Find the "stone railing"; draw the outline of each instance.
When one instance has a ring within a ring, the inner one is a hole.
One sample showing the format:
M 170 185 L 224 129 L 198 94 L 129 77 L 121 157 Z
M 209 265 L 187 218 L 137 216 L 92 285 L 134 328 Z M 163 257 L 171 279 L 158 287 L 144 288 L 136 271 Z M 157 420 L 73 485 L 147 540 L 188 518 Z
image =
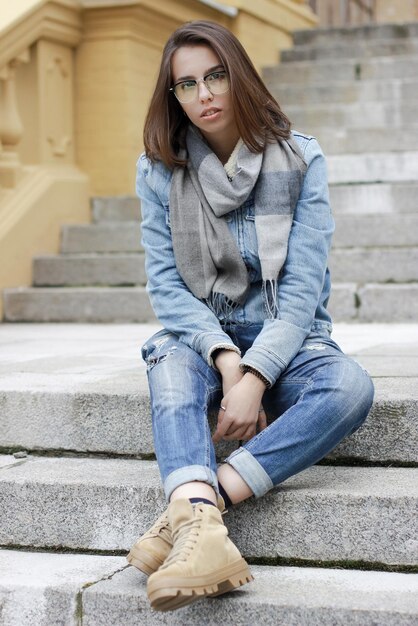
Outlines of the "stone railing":
M 318 17 L 320 27 L 333 27 L 358 26 L 375 23 L 398 23 L 416 21 L 418 20 L 418 0 L 411 0 L 399 2 L 392 0 L 306 0 L 306 2 Z
M 26 11 L 22 17 L 0 32 L 0 186 L 8 188 L 14 188 L 21 177 L 23 164 L 68 163 L 74 162 L 73 94 L 73 51 L 81 39 L 81 9 L 77 1 L 65 0 L 48 0 L 34 4 L 32 11 Z
M 309 4 L 313 11 L 318 15 L 320 26 L 328 27 L 351 26 L 372 23 L 376 20 L 376 0 L 309 0 Z

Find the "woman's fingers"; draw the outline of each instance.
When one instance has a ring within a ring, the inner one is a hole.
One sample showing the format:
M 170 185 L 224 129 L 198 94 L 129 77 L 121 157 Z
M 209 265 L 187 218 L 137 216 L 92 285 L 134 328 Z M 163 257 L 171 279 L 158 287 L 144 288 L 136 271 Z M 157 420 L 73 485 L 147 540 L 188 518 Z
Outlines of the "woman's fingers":
M 217 427 L 215 432 L 212 438 L 213 442 L 216 443 L 220 441 L 224 436 L 230 427 L 232 422 L 231 418 L 226 415 L 226 409 L 221 408 L 218 413 L 218 418 Z
M 236 420 L 232 419 L 225 415 L 225 410 L 221 408 L 218 413 L 218 426 L 212 440 L 216 443 L 223 439 L 227 441 L 242 440 L 246 441 L 254 437 L 257 433 L 256 427 L 254 423 L 247 423 L 237 426 Z M 260 408 L 257 418 L 258 429 L 259 433 L 267 427 L 267 417 L 263 408 Z
M 254 424 L 249 427 L 246 426 L 235 430 L 224 435 L 223 439 L 228 441 L 245 440 L 252 437 L 251 432 L 255 433 Z
M 267 426 L 267 417 L 265 412 L 263 408 L 261 406 L 258 417 L 258 423 L 259 431 L 260 431 L 264 430 Z

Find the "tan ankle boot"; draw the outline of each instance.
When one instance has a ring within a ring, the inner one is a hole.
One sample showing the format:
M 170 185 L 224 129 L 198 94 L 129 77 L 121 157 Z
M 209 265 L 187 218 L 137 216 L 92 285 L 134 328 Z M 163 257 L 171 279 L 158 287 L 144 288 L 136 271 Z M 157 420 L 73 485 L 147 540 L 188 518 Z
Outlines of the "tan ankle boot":
M 192 505 L 187 499 L 177 499 L 170 504 L 167 511 L 168 519 L 172 529 L 173 543 L 172 551 L 159 570 L 150 576 L 147 585 L 147 592 L 153 609 L 162 611 L 173 610 L 206 596 L 224 593 L 251 581 L 252 577 L 247 564 L 229 537 L 220 512 L 216 507 L 200 503 Z
M 171 527 L 168 518 L 166 510 L 146 533 L 139 538 L 131 548 L 127 556 L 128 562 L 137 568 L 148 576 L 159 569 L 171 551 L 173 545 Z M 218 494 L 218 509 L 222 514 L 225 510 L 225 504 L 222 497 Z
M 170 553 L 173 546 L 171 529 L 166 510 L 157 520 L 151 528 L 143 535 L 138 540 L 132 547 L 127 556 L 128 562 L 147 575 L 149 575 L 158 570 Z

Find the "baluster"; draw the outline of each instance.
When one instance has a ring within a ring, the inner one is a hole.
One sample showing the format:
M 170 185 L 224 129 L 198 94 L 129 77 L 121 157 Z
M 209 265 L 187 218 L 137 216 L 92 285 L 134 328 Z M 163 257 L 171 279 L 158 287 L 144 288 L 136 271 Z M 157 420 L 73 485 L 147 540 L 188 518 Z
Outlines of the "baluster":
M 0 155 L 0 186 L 11 188 L 15 187 L 22 173 L 22 169 L 17 151 L 17 147 L 22 138 L 24 130 L 20 117 L 17 104 L 15 74 L 17 66 L 24 62 L 29 62 L 29 51 L 27 50 L 12 61 L 0 71 L 0 80 L 2 84 L 2 88 L 0 92 L 0 144 L 1 148 Z

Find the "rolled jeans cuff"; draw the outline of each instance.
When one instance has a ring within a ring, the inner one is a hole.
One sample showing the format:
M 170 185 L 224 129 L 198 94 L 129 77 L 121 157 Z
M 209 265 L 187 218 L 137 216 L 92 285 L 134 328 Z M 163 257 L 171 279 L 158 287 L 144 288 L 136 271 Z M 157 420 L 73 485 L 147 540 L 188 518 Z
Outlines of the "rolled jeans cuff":
M 213 487 L 217 495 L 219 494 L 219 488 L 216 473 L 211 469 L 207 467 L 199 465 L 192 465 L 177 469 L 170 473 L 165 480 L 163 485 L 165 494 L 168 502 L 170 499 L 171 495 L 175 489 L 183 484 L 196 481 L 204 482 Z
M 269 491 L 274 485 L 270 477 L 264 469 L 251 453 L 243 447 L 241 447 L 224 460 L 235 469 L 250 488 L 256 498 L 259 498 Z

